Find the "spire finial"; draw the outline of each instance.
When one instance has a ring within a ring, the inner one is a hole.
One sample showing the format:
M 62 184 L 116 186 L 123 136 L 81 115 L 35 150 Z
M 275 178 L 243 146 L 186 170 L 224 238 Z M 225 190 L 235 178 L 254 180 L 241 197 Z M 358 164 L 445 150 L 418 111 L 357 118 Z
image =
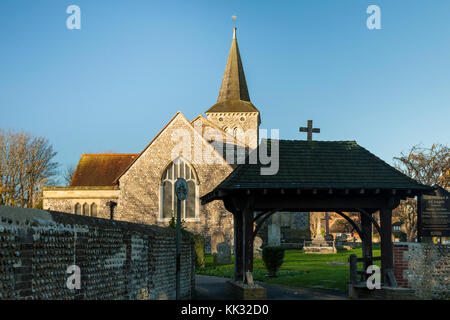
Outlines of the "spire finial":
M 236 39 L 236 32 L 237 26 L 236 28 L 237 21 L 237 17 L 236 15 L 232 15 L 233 25 L 233 39 Z

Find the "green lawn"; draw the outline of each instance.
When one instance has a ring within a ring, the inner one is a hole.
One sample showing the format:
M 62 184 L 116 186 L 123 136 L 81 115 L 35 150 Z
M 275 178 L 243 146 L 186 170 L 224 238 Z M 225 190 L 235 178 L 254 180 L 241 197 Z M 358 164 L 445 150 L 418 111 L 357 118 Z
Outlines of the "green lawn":
M 256 281 L 261 281 L 267 283 L 277 284 L 294 287 L 300 287 L 317 288 L 344 291 L 346 290 L 346 284 L 349 280 L 349 265 L 339 265 L 339 263 L 348 263 L 348 257 L 354 253 L 359 257 L 363 256 L 361 248 L 348 251 L 340 251 L 335 254 L 306 254 L 298 250 L 286 250 L 285 255 L 284 262 L 281 268 L 278 272 L 276 278 L 268 278 L 266 270 L 261 259 L 255 259 L 253 276 Z M 206 255 L 206 268 L 197 270 L 197 274 L 232 278 L 234 269 L 234 264 L 218 266 L 214 266 L 212 255 Z M 375 247 L 373 251 L 373 257 L 380 256 L 380 249 Z M 328 263 L 338 262 L 335 266 Z M 362 263 L 357 268 L 362 270 Z

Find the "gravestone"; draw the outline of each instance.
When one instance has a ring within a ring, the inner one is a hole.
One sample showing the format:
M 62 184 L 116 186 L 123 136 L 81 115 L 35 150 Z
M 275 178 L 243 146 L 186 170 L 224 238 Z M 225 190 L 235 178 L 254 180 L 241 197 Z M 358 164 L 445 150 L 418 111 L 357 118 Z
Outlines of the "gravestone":
M 204 250 L 206 254 L 212 254 L 211 245 L 211 237 L 209 236 L 208 235 L 205 239 Z
M 224 242 L 217 244 L 217 253 L 214 253 L 213 258 L 214 256 L 214 264 L 219 265 L 230 264 L 232 263 L 231 254 L 231 248 L 229 244 L 225 242 Z
M 214 232 L 211 239 L 211 248 L 212 254 L 218 253 L 217 252 L 217 245 L 223 242 L 224 242 L 224 234 L 221 232 Z
M 261 257 L 262 253 L 262 249 L 261 247 L 263 243 L 263 241 L 260 237 L 256 236 L 254 239 L 254 245 L 253 247 L 254 257 Z
M 268 226 L 268 245 L 271 246 L 280 246 L 281 241 L 281 237 L 280 226 L 278 223 L 273 223 Z

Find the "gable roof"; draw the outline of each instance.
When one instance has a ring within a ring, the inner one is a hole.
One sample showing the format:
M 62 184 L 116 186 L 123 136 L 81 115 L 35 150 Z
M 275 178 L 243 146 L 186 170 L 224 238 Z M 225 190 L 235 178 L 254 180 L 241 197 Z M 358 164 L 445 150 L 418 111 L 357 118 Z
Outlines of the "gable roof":
M 227 165 L 231 167 L 231 165 L 227 163 L 225 158 L 220 154 L 217 151 L 210 143 L 210 142 L 203 138 L 202 134 L 197 132 L 194 128 L 191 122 L 188 121 L 181 111 L 178 111 L 171 119 L 151 141 L 143 150 L 143 151 L 136 156 L 120 173 L 115 179 L 113 183 L 117 183 L 119 180 L 132 166 L 142 155 L 153 143 L 169 126 L 177 117 L 181 117 L 192 130 L 194 135 L 197 134 L 203 142 L 210 146 L 224 161 Z
M 115 180 L 125 167 L 127 167 L 137 156 L 137 154 L 83 154 L 71 179 L 70 186 L 111 186 L 115 185 Z
M 246 164 L 240 165 L 214 190 L 251 189 L 291 189 L 295 188 L 302 189 L 325 189 L 329 188 L 346 189 L 355 189 L 360 188 L 429 190 L 430 188 L 415 181 L 389 165 L 353 141 L 319 141 L 279 140 L 279 171 L 274 175 L 261 175 L 260 170 L 262 166 L 258 160 L 258 164 Z M 268 139 L 268 150 L 271 150 L 272 141 Z

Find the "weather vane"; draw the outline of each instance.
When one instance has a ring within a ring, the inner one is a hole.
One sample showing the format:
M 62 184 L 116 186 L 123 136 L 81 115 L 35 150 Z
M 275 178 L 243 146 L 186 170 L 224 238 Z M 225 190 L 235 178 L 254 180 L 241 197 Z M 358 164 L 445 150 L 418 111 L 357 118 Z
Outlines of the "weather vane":
M 236 15 L 232 15 L 233 25 L 234 29 L 235 27 L 236 29 L 237 17 Z

